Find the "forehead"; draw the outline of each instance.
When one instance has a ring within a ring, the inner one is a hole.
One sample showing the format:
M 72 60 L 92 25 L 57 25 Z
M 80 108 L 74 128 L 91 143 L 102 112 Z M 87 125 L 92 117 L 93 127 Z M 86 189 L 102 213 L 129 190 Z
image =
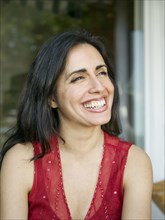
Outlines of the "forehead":
M 98 50 L 93 46 L 89 44 L 85 43 L 83 44 L 81 44 L 77 45 L 70 49 L 70 50 L 67 56 L 65 70 L 72 68 L 78 69 L 79 68 L 94 67 L 98 65 L 105 64 L 104 60 L 102 56 Z

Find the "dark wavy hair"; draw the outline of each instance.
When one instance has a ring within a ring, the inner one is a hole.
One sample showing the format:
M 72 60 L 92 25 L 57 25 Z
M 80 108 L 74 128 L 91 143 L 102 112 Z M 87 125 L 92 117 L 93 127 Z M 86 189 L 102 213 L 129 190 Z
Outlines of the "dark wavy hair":
M 18 109 L 17 120 L 16 125 L 12 129 L 9 136 L 2 149 L 1 154 L 1 163 L 6 152 L 13 146 L 18 143 L 23 143 L 37 141 L 41 143 L 42 152 L 32 159 L 43 157 L 46 153 L 50 151 L 50 138 L 55 134 L 59 135 L 59 119 L 57 110 L 50 107 L 48 101 L 56 92 L 56 83 L 58 78 L 65 68 L 67 56 L 71 48 L 77 45 L 86 43 L 91 45 L 97 49 L 102 56 L 106 65 L 107 65 L 109 77 L 114 85 L 114 98 L 111 113 L 111 120 L 106 124 L 101 126 L 102 130 L 112 135 L 117 136 L 120 134 L 121 128 L 119 118 L 119 98 L 118 89 L 110 59 L 103 42 L 100 38 L 89 33 L 83 30 L 84 31 L 72 31 L 64 32 L 53 37 L 44 44 L 39 51 L 32 65 L 25 84 Z

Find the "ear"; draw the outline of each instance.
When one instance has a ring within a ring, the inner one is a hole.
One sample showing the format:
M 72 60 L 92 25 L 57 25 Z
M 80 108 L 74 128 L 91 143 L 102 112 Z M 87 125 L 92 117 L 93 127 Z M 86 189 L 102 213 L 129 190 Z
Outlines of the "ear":
M 54 98 L 52 98 L 48 100 L 48 104 L 53 108 L 57 108 L 58 106 Z

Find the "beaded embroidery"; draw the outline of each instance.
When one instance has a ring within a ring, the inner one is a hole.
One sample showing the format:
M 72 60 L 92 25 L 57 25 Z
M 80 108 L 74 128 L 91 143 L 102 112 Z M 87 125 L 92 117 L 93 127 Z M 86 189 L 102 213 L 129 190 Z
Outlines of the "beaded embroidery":
M 116 137 L 111 136 L 105 133 L 104 140 L 105 144 L 97 182 L 94 194 L 88 211 L 86 215 L 85 220 L 117 220 L 121 219 L 121 215 L 123 199 L 123 189 L 122 187 L 123 175 L 126 163 L 128 151 L 131 145 L 132 144 L 122 141 Z M 39 159 L 34 162 L 35 166 L 34 184 L 31 192 L 29 196 L 29 207 L 28 220 L 39 220 L 43 219 L 52 220 L 65 220 L 63 219 L 71 220 L 71 218 L 63 187 L 62 174 L 60 155 L 58 151 L 58 146 L 57 137 L 54 137 L 51 142 L 52 151 L 43 158 Z M 39 153 L 40 147 L 39 143 L 34 143 L 35 154 Z

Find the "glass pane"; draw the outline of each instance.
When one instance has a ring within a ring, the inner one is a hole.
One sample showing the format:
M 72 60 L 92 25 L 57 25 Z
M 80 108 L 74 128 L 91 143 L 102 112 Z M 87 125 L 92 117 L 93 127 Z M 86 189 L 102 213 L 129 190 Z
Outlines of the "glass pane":
M 123 137 L 134 142 L 136 134 L 134 132 L 134 97 L 132 91 L 134 91 L 133 69 L 132 62 L 133 60 L 132 55 L 136 49 L 132 44 L 132 35 L 134 27 L 134 6 L 133 1 L 107 0 L 100 1 L 96 0 L 77 1 L 69 0 L 2 0 L 1 5 L 1 80 L 0 84 L 1 88 L 0 111 L 1 117 L 1 125 L 0 129 L 1 137 L 1 146 L 4 139 L 5 131 L 14 124 L 16 115 L 18 102 L 21 90 L 24 84 L 30 66 L 39 48 L 45 40 L 59 32 L 69 29 L 79 28 L 83 29 L 84 28 L 95 34 L 103 37 L 107 40 L 107 44 L 110 48 L 111 58 L 115 68 L 120 90 L 121 102 L 121 112 L 123 128 Z

